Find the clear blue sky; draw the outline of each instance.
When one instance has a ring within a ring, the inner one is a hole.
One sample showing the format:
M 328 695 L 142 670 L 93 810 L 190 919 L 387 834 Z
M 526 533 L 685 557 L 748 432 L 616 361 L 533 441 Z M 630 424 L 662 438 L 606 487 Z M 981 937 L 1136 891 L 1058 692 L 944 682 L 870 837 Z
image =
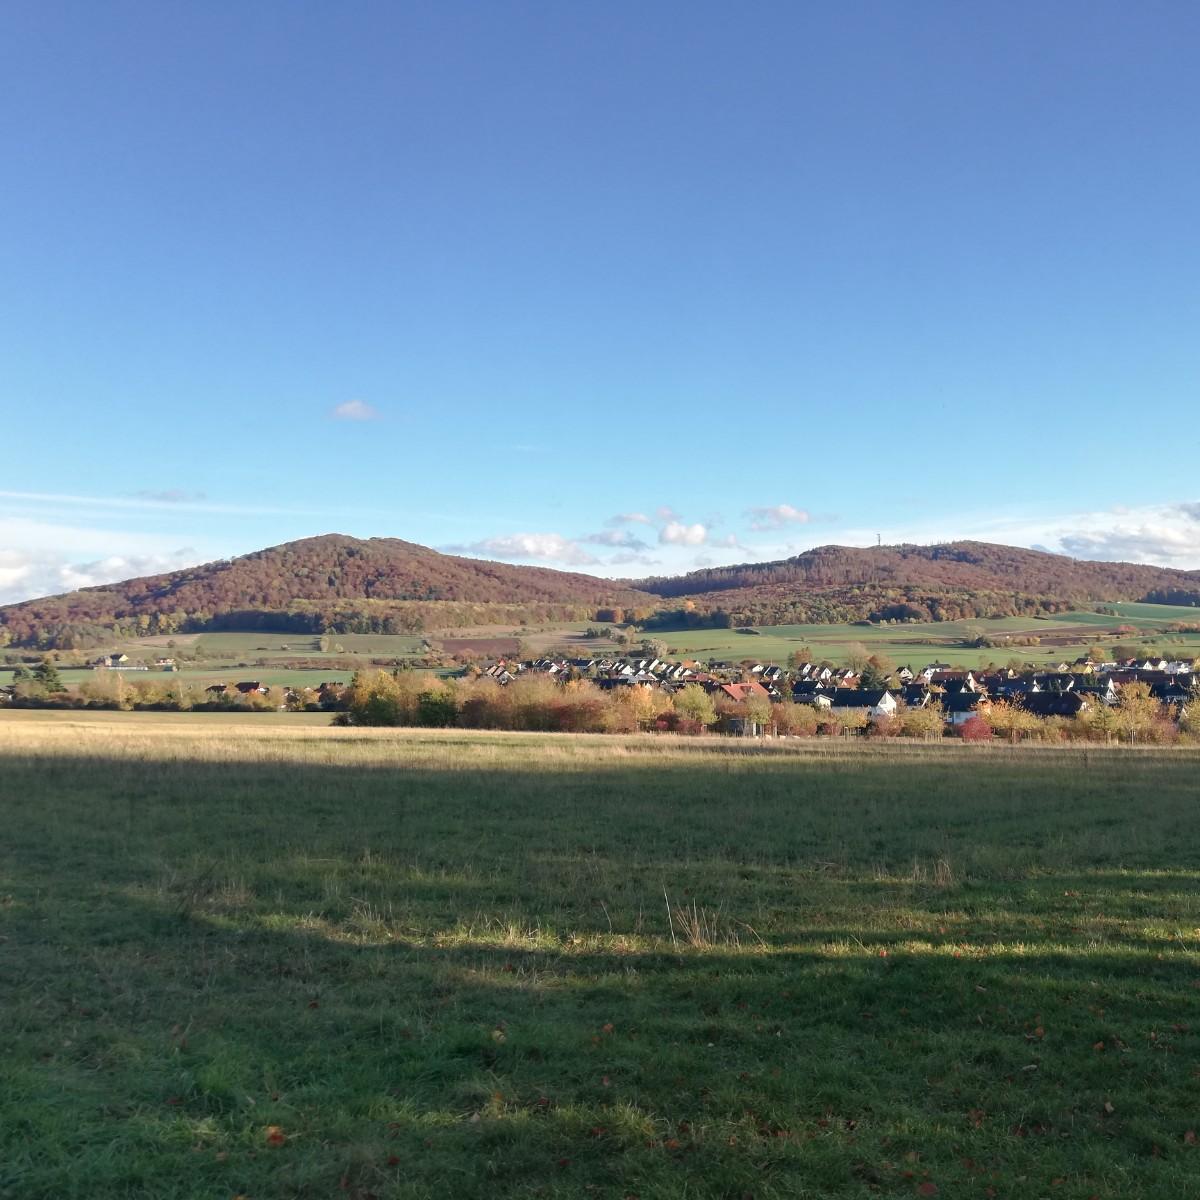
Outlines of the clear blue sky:
M 1200 347 L 1199 7 L 1191 3 L 600 3 L 212 3 L 15 0 L 0 12 L 0 600 L 338 530 L 623 575 L 782 555 L 819 543 L 983 537 L 1106 556 L 1200 566 L 1196 473 Z

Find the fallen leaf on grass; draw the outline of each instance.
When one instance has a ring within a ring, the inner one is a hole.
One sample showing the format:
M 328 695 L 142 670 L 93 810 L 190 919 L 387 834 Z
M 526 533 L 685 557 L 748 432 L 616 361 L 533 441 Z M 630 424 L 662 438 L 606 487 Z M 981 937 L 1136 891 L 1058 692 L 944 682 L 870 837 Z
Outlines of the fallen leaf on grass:
M 926 1181 L 919 1184 L 916 1190 L 919 1195 L 928 1196 L 933 1196 L 938 1194 L 939 1190 L 937 1185 L 931 1181 Z
M 271 1125 L 266 1128 L 265 1135 L 265 1139 L 268 1145 L 277 1146 L 281 1146 L 285 1144 L 287 1140 L 287 1136 L 283 1131 L 281 1127 L 277 1125 Z

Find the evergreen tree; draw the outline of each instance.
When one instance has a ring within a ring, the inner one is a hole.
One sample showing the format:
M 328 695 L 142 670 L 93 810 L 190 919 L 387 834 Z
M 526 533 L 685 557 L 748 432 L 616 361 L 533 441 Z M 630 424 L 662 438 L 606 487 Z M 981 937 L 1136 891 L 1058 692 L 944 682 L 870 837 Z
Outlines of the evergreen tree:
M 33 678 L 44 687 L 48 693 L 62 692 L 66 690 L 60 677 L 56 666 L 48 657 L 35 667 L 33 673 Z

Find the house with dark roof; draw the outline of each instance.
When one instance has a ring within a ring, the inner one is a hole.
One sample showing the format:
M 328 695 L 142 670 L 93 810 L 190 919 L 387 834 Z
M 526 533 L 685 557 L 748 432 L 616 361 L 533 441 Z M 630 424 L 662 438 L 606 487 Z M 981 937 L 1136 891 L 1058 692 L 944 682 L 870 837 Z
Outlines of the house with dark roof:
M 1170 682 L 1151 684 L 1150 689 L 1150 695 L 1162 703 L 1179 708 L 1181 716 L 1194 697 L 1190 688 L 1178 682 Z
M 1040 717 L 1060 716 L 1065 717 L 1073 717 L 1089 710 L 1091 705 L 1087 697 L 1072 689 L 1064 691 L 1044 691 L 1015 698 L 1014 703 L 1026 711 Z
M 1103 704 L 1111 707 L 1119 702 L 1119 690 L 1110 677 L 1105 677 L 1086 684 L 1076 684 L 1072 691 L 1089 699 L 1092 703 Z
M 964 689 L 954 693 L 948 693 L 942 697 L 942 708 L 948 725 L 959 726 L 977 715 L 985 715 L 991 706 L 990 700 L 981 693 Z
M 830 696 L 831 710 L 834 714 L 864 712 L 871 718 L 889 716 L 895 713 L 898 706 L 895 694 L 887 689 L 836 688 Z

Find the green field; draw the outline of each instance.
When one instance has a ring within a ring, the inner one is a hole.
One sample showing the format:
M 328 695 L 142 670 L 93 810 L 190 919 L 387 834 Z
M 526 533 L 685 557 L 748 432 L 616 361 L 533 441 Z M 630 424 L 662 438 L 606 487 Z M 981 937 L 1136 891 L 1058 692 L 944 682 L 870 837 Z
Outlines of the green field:
M 312 717 L 8 712 L 0 720 L 0 1196 L 17 1200 L 172 1198 L 745 1197 L 1183 1198 L 1200 1194 L 1200 850 L 1194 832 L 1200 752 L 800 743 L 751 748 L 729 741 L 329 729 Z
M 1115 641 L 1157 645 L 1168 651 L 1174 646 L 1181 657 L 1200 656 L 1200 634 L 1164 634 L 1167 625 L 1178 620 L 1200 620 L 1199 610 L 1149 605 L 1127 605 L 1138 612 L 1113 616 L 1084 612 L 1057 614 L 1044 619 L 1014 617 L 890 625 L 788 625 L 756 627 L 754 635 L 733 629 L 656 632 L 654 636 L 680 655 L 735 661 L 750 658 L 757 661 L 784 663 L 792 651 L 808 645 L 817 660 L 844 662 L 850 648 L 859 643 L 871 653 L 883 653 L 898 664 L 917 668 L 935 659 L 962 667 L 976 667 L 989 661 L 1004 662 L 1013 657 L 1040 665 L 1078 657 L 1096 640 L 1109 648 Z M 1031 636 L 1041 639 L 1041 645 L 994 646 L 982 649 L 962 643 L 980 632 L 993 638 Z M 1123 623 L 1137 627 L 1137 633 L 1118 636 L 1111 632 Z
M 405 657 L 423 653 L 424 639 L 420 637 L 382 634 L 328 634 L 329 650 L 321 652 L 319 637 L 312 635 L 219 632 L 201 634 L 193 648 L 197 654 L 209 659 L 233 659 L 253 662 L 258 657 L 311 658 L 362 655 L 368 657 Z M 334 646 L 342 646 L 342 651 L 335 650 Z

